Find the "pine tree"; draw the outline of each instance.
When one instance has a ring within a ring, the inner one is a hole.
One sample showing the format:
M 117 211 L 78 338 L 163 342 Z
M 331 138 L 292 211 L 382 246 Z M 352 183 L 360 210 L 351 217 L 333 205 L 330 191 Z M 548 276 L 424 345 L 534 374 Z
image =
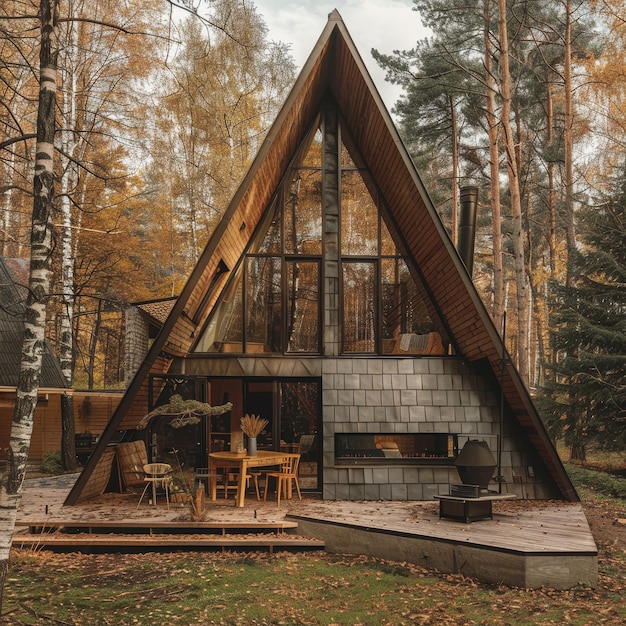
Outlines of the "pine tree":
M 584 460 L 587 443 L 605 449 L 624 449 L 626 442 L 626 255 L 626 171 L 613 186 L 614 191 L 607 203 L 583 211 L 578 225 L 583 243 L 574 260 L 575 280 L 571 287 L 561 287 L 556 293 L 555 319 L 557 330 L 553 337 L 554 347 L 560 357 L 554 369 L 554 380 L 546 385 L 540 398 L 546 422 L 555 437 L 563 436 L 573 459 Z

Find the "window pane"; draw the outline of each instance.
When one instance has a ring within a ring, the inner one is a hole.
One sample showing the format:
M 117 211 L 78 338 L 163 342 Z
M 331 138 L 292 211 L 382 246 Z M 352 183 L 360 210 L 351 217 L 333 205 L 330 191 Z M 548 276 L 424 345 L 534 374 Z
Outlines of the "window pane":
M 321 168 L 322 162 L 322 152 L 323 136 L 321 130 L 318 128 L 315 133 L 310 146 L 306 154 L 303 159 L 302 166 L 307 167 Z
M 341 255 L 363 255 L 374 256 L 378 254 L 378 211 L 358 171 L 343 171 L 341 181 Z
M 398 258 L 394 259 L 382 259 L 381 266 L 382 329 L 382 343 L 383 353 L 396 353 L 401 334 L 425 334 L 435 330 L 423 300 L 419 295 L 414 281 L 404 260 Z
M 295 171 L 293 180 L 285 199 L 284 213 L 285 217 L 285 251 L 290 254 L 322 254 L 322 216 L 321 193 L 321 171 L 301 169 Z
M 290 261 L 287 266 L 288 274 L 288 308 L 287 312 L 288 342 L 287 350 L 291 352 L 319 352 L 319 264 L 315 262 L 300 262 Z
M 239 271 L 220 299 L 214 310 L 206 330 L 196 349 L 197 352 L 241 352 L 243 348 L 242 339 L 242 305 L 241 272 Z
M 298 443 L 303 435 L 314 434 L 318 426 L 318 401 L 319 391 L 317 382 L 299 381 L 295 382 L 280 382 L 281 394 L 281 440 L 289 444 Z
M 259 352 L 280 351 L 282 346 L 281 337 L 281 263 L 279 257 L 248 257 L 247 262 L 246 287 L 246 352 Z
M 266 232 L 258 250 L 252 250 L 260 253 L 273 254 L 281 254 L 281 218 L 280 203 L 276 201 L 272 210 L 267 212 L 271 216 Z
M 341 167 L 346 169 L 357 168 L 346 146 L 342 142 L 341 151 Z
M 375 351 L 375 324 L 376 320 L 375 309 L 375 264 L 370 262 L 356 262 L 354 263 L 344 263 L 342 268 L 343 282 L 343 351 L 353 353 L 369 353 Z
M 398 251 L 385 222 L 381 218 L 381 255 L 388 256 L 395 256 L 399 254 Z

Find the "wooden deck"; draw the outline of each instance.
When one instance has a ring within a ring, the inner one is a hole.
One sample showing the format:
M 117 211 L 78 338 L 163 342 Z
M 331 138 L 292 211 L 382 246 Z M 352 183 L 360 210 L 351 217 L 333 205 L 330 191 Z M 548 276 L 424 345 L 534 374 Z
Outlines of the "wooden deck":
M 227 550 L 256 549 L 281 550 L 325 549 L 330 552 L 367 555 L 390 560 L 407 561 L 444 572 L 458 573 L 487 582 L 532 588 L 547 587 L 565 589 L 580 585 L 596 587 L 598 574 L 597 549 L 581 506 L 577 504 L 529 501 L 494 502 L 493 518 L 469 523 L 440 518 L 438 501 L 353 502 L 321 500 L 304 495 L 303 500 L 284 501 L 279 509 L 275 501 L 259 502 L 252 496 L 247 497 L 243 508 L 235 508 L 233 499 L 208 502 L 203 522 L 191 522 L 186 506 L 168 508 L 159 500 L 158 507 L 146 504 L 136 509 L 139 494 L 106 494 L 99 499 L 71 507 L 62 507 L 64 496 L 71 486 L 71 477 L 58 480 L 26 481 L 13 542 L 16 547 L 45 546 L 68 550 L 111 549 L 188 549 Z
M 493 518 L 470 523 L 440 519 L 438 502 L 399 503 L 338 502 L 331 508 L 329 503 L 309 503 L 298 513 L 292 512 L 286 518 L 299 522 L 299 532 L 313 535 L 325 541 L 327 551 L 356 553 L 394 560 L 406 560 L 449 573 L 459 573 L 488 582 L 528 588 L 546 587 L 564 589 L 580 586 L 597 587 L 597 548 L 581 506 L 577 504 L 529 501 L 493 503 Z

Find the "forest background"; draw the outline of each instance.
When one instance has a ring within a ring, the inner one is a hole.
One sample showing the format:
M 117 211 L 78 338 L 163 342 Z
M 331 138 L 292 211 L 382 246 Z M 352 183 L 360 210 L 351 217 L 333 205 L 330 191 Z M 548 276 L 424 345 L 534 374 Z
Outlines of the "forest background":
M 414 6 L 433 35 L 391 55 L 370 52 L 404 93 L 392 110 L 406 145 L 453 240 L 456 236 L 460 186 L 477 185 L 481 199 L 473 278 L 498 330 L 505 330 L 507 347 L 528 387 L 537 395 L 544 419 L 554 438 L 563 437 L 575 457 L 584 457 L 587 443 L 623 450 L 626 439 L 626 298 L 626 215 L 625 19 L 623 2 L 484 0 L 414 0 Z M 268 39 L 267 29 L 251 0 L 218 0 L 201 3 L 135 0 L 61 1 L 56 36 L 58 84 L 56 107 L 52 275 L 46 333 L 58 354 L 66 377 L 73 388 L 124 388 L 124 311 L 129 303 L 177 296 L 295 80 L 296 68 L 288 46 Z M 0 7 L 0 191 L 0 252 L 6 259 L 30 256 L 40 51 L 39 1 L 14 0 Z

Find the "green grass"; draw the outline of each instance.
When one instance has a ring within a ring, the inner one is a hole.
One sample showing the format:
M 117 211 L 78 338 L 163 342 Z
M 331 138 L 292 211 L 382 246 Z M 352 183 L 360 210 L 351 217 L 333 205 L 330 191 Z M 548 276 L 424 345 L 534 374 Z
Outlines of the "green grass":
M 164 624 L 313 624 L 317 625 L 364 624 L 369 626 L 411 624 L 560 624 L 623 623 L 626 619 L 626 602 L 618 592 L 601 592 L 585 589 L 562 592 L 514 589 L 483 584 L 458 576 L 436 574 L 406 563 L 391 563 L 369 558 L 312 553 L 247 554 L 183 553 L 140 555 L 68 555 L 14 551 L 5 591 L 3 624 L 157 625 Z
M 619 477 L 605 472 L 565 463 L 565 467 L 573 483 L 581 494 L 596 494 L 607 497 L 619 499 L 626 501 L 626 478 Z

